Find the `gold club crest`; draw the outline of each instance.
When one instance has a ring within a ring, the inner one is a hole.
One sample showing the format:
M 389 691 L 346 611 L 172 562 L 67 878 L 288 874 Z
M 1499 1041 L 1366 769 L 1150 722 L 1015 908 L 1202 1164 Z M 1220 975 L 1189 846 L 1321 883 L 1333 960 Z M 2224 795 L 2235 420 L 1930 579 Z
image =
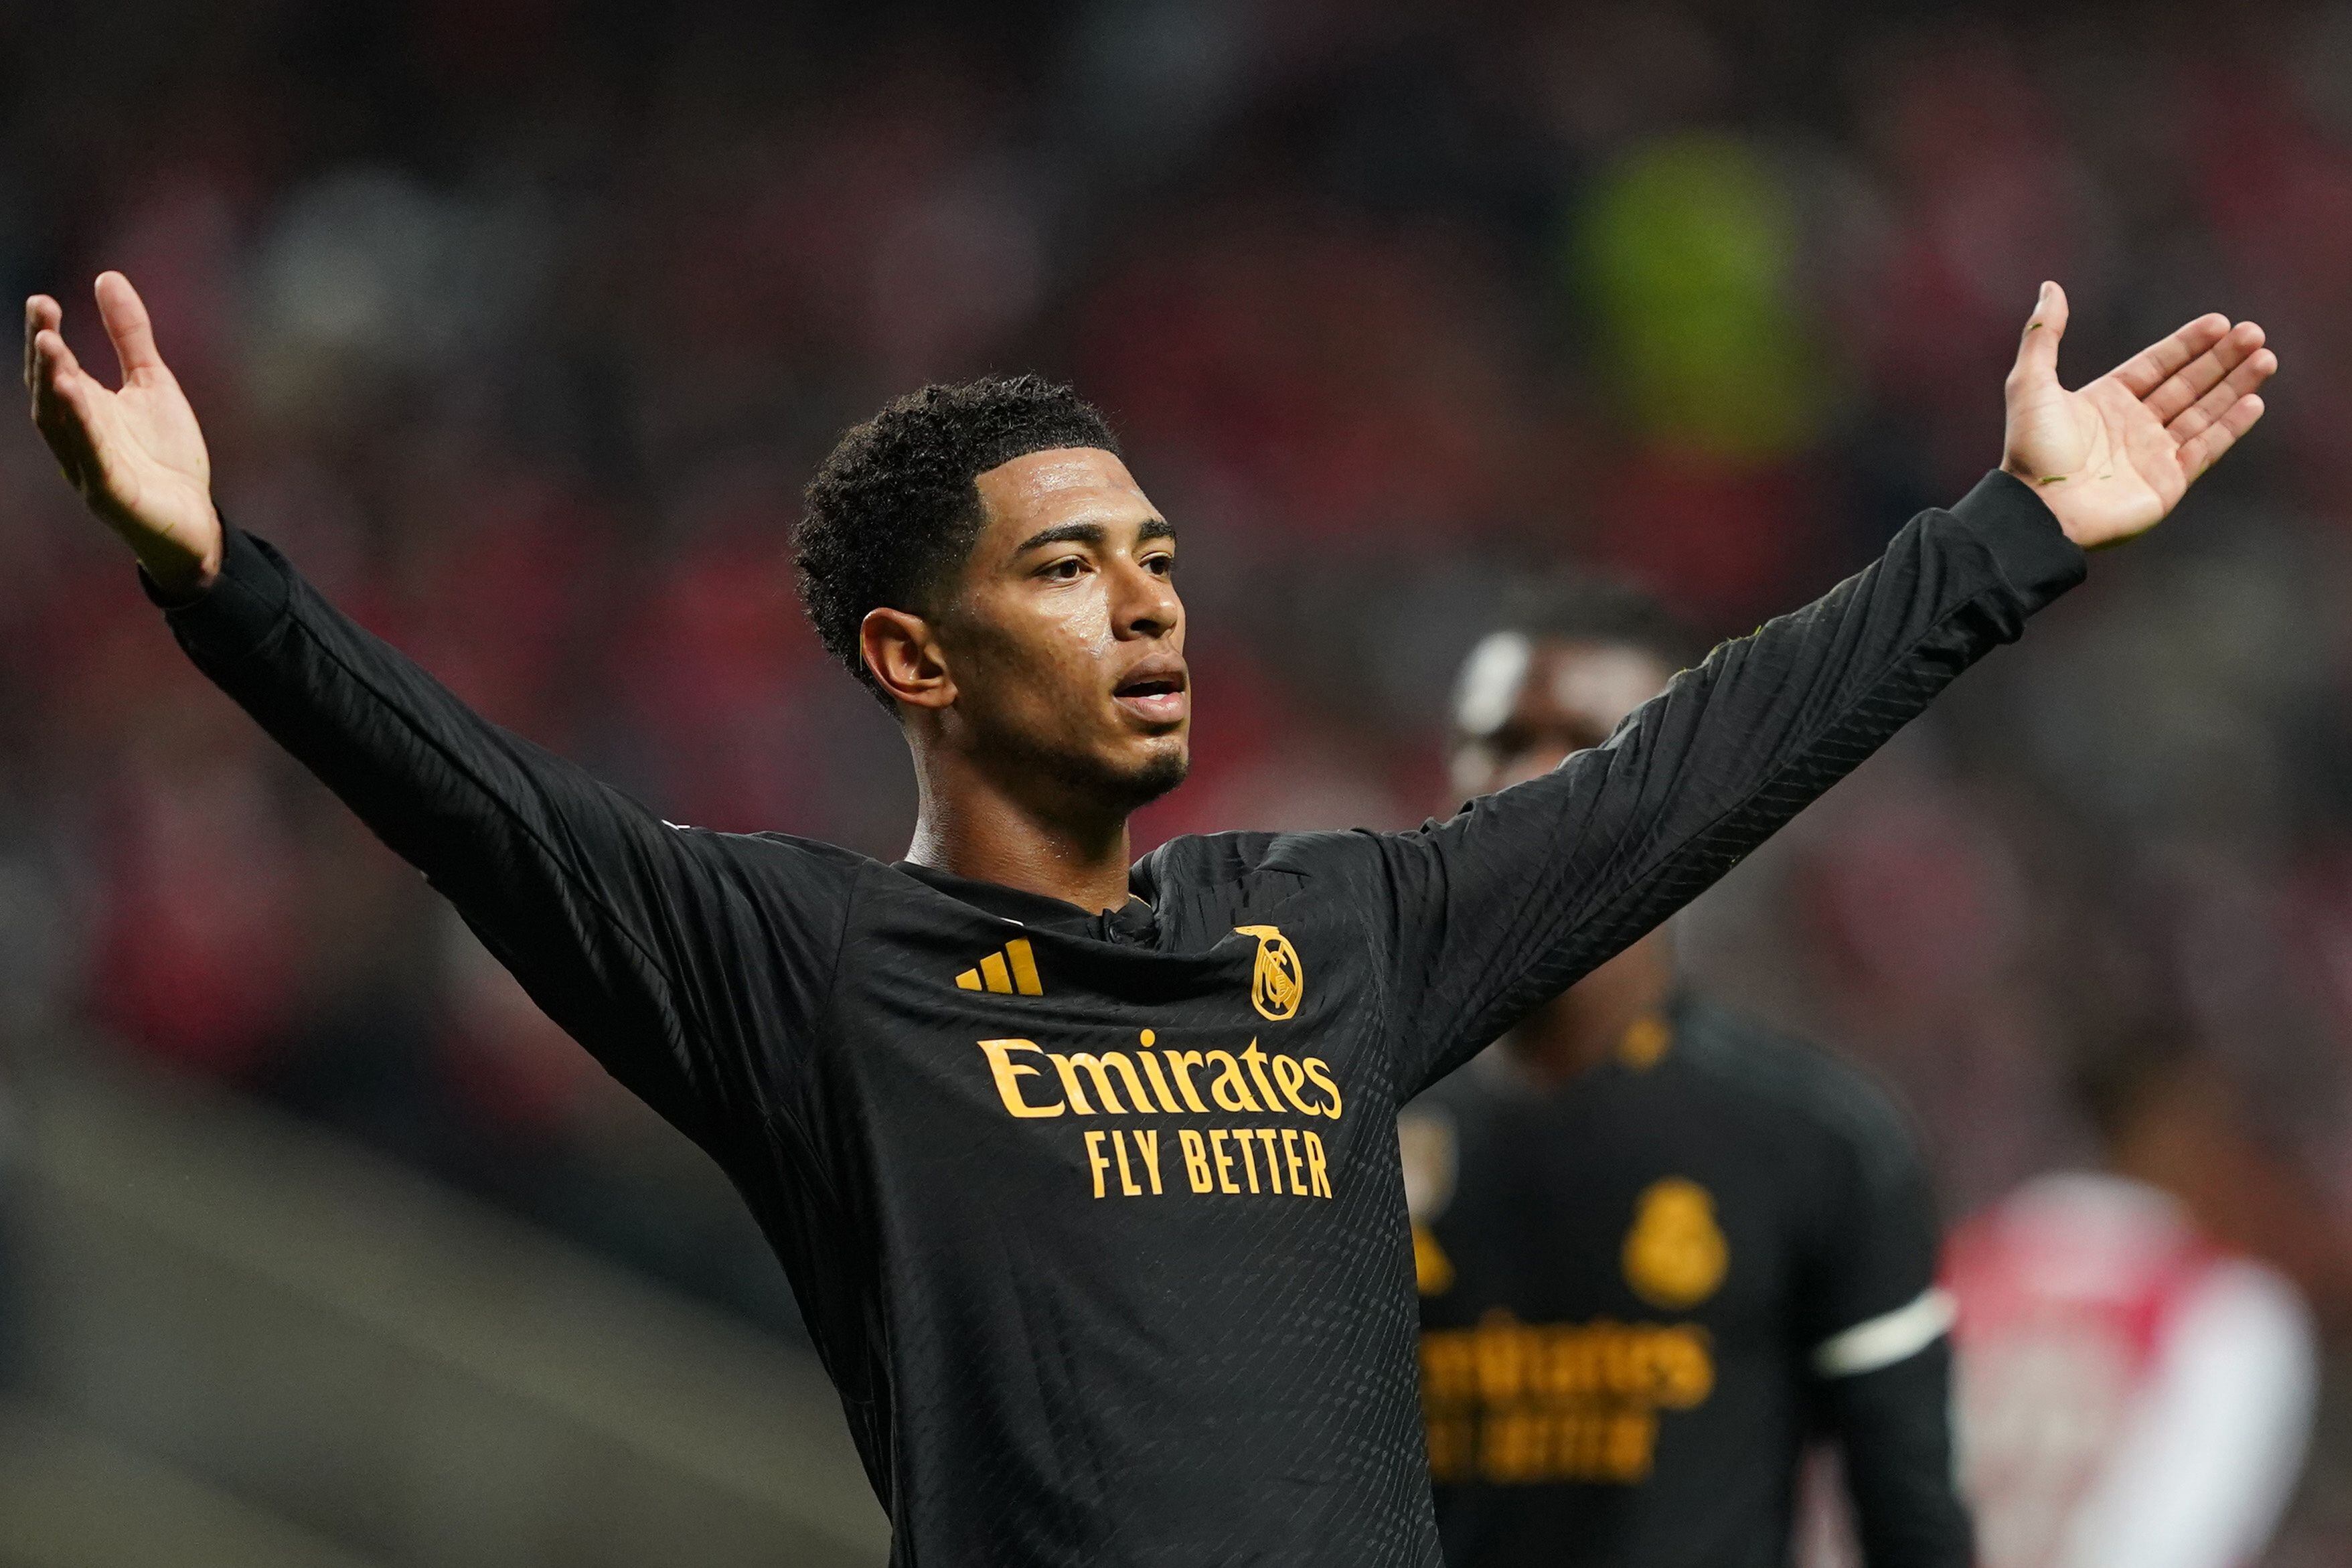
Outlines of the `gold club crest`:
M 1295 948 L 1275 925 L 1234 927 L 1238 933 L 1253 937 L 1258 942 L 1252 982 L 1252 1001 L 1259 1015 L 1271 1021 L 1285 1021 L 1296 1016 L 1303 999 L 1304 981 L 1303 966 Z
M 1685 1178 L 1669 1177 L 1652 1184 L 1638 1198 L 1633 1224 L 1625 1239 L 1622 1261 L 1626 1279 L 1635 1293 L 1654 1305 L 1668 1310 L 1685 1310 L 1708 1297 L 1720 1286 L 1727 1268 L 1727 1244 L 1717 1222 L 1713 1198 L 1705 1187 Z

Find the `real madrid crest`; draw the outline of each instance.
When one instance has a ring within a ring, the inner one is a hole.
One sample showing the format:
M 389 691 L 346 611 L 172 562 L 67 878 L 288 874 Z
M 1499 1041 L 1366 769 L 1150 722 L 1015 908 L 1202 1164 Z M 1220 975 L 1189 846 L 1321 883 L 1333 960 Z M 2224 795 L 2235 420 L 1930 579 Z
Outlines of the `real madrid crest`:
M 1258 1014 L 1271 1021 L 1283 1021 L 1294 1017 L 1303 1001 L 1304 970 L 1296 949 L 1276 925 L 1234 927 L 1236 932 L 1255 938 L 1257 942 L 1250 997 Z
M 1652 1184 L 1637 1198 L 1633 1223 L 1625 1239 L 1621 1258 L 1626 1280 L 1636 1294 L 1654 1306 L 1670 1310 L 1687 1310 L 1710 1295 L 1720 1286 L 1727 1268 L 1727 1245 L 1717 1220 L 1712 1194 L 1699 1184 L 1682 1177 L 1669 1177 Z

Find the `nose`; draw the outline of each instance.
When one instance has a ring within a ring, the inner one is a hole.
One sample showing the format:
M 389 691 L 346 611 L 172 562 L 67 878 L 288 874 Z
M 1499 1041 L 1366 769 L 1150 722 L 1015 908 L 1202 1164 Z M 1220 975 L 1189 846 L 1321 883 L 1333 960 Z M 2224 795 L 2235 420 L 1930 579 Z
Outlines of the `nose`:
M 1112 628 L 1120 640 L 1166 637 L 1175 633 L 1181 624 L 1182 607 L 1172 580 L 1138 562 L 1123 560 L 1113 574 Z

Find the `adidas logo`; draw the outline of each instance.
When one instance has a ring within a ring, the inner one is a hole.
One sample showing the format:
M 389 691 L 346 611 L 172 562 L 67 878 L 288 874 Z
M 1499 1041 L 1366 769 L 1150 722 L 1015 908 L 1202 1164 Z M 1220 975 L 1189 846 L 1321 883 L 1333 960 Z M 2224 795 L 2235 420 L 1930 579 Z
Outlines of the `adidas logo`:
M 1002 951 L 986 955 L 976 967 L 958 973 L 955 984 L 961 989 L 1005 994 L 1043 995 L 1043 988 L 1030 942 L 1026 938 L 1010 941 Z

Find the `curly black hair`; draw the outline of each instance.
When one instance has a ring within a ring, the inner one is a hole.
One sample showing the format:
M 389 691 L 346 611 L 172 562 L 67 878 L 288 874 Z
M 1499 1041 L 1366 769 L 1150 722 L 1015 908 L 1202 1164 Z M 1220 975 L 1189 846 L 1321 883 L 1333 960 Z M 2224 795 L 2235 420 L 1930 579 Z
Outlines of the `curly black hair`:
M 899 398 L 845 434 L 805 488 L 803 515 L 794 532 L 796 574 L 803 603 L 826 649 L 889 709 L 890 700 L 863 663 L 859 628 L 867 612 L 881 606 L 928 614 L 976 542 L 983 521 L 976 479 L 992 468 L 1029 453 L 1067 447 L 1119 450 L 1106 418 L 1067 386 L 1027 374 L 985 378 L 956 385 L 932 384 Z

